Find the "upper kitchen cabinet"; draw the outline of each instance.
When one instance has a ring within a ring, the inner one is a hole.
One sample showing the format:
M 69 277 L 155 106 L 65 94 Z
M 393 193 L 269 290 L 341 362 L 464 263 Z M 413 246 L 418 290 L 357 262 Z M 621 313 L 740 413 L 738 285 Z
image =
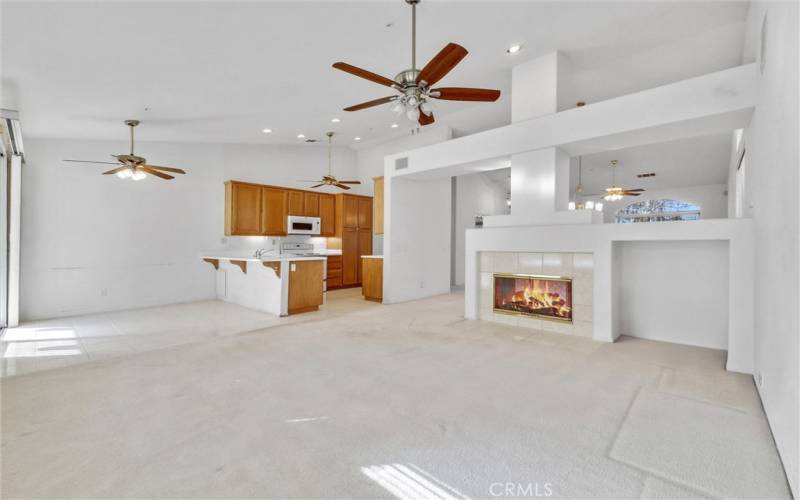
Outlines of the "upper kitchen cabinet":
M 304 215 L 310 217 L 320 217 L 320 194 L 315 192 L 303 192 L 303 197 Z
M 321 231 L 320 236 L 330 237 L 335 235 L 335 199 L 333 195 L 329 194 L 319 194 L 319 216 L 321 219 Z
M 225 236 L 282 236 L 287 234 L 287 193 L 284 189 L 234 181 L 226 181 L 225 186 Z
M 373 200 L 370 198 L 358 198 L 358 229 L 371 229 L 372 225 L 373 205 Z
M 373 221 L 372 223 L 373 233 L 377 235 L 382 235 L 384 231 L 384 177 L 373 177 L 374 185 L 373 212 Z
M 288 223 L 287 219 L 288 215 L 318 217 L 322 220 L 320 236 L 329 237 L 336 235 L 335 200 L 334 195 L 330 194 L 235 181 L 231 180 L 225 183 L 225 234 L 229 236 L 287 236 Z M 358 228 L 358 205 L 355 201 L 353 212 L 354 228 Z
M 297 190 L 287 190 L 288 194 L 288 208 L 287 215 L 296 216 L 320 217 L 320 193 Z
M 288 191 L 283 189 L 270 187 L 261 187 L 262 199 L 262 234 L 273 236 L 281 236 L 287 234 L 287 213 Z
M 305 216 L 304 192 L 300 191 L 292 190 L 288 190 L 288 215 L 295 216 Z
M 263 235 L 262 216 L 262 195 L 261 186 L 250 184 L 227 181 L 225 185 L 225 235 Z

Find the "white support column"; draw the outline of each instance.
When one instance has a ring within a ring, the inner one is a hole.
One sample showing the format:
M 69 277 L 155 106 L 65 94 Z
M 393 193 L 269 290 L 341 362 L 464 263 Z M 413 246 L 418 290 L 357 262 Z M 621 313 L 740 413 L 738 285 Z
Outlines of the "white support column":
M 552 147 L 511 156 L 511 215 L 486 216 L 483 223 L 487 227 L 540 224 L 592 223 L 592 214 L 586 211 L 574 212 L 567 211 L 569 196 L 569 155 L 560 149 Z M 571 66 L 567 57 L 559 52 L 554 52 L 514 67 L 512 71 L 512 123 L 524 121 L 555 113 L 561 110 L 569 98 L 568 90 L 571 73 Z

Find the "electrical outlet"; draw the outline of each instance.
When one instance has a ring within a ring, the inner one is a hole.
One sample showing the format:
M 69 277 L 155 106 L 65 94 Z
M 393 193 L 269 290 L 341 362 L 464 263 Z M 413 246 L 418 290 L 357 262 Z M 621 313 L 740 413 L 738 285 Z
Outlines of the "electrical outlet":
M 228 241 L 229 240 L 225 237 L 223 237 L 220 239 L 220 243 L 224 246 L 225 245 L 227 245 Z
M 101 288 L 100 293 L 100 294 L 102 297 L 106 297 L 108 294 L 108 289 L 106 288 Z
M 420 281 L 420 288 L 425 288 L 425 283 L 424 281 Z

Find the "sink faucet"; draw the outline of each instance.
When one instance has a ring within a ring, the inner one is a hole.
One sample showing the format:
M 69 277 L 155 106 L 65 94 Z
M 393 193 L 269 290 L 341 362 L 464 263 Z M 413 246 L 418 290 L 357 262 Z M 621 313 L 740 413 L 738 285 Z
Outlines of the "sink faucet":
M 254 253 L 254 257 L 256 258 L 260 258 L 267 254 L 268 252 L 268 250 L 264 248 L 259 248 L 261 249 L 257 249 Z

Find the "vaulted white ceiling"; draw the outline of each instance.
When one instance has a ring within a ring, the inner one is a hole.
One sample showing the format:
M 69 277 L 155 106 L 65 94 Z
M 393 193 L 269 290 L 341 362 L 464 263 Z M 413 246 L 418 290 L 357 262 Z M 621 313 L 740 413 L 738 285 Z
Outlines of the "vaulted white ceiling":
M 139 118 L 144 122 L 138 133 L 142 140 L 250 143 L 298 143 L 297 133 L 321 139 L 329 128 L 339 132 L 339 144 L 351 144 L 356 135 L 367 143 L 406 133 L 414 126 L 383 107 L 352 113 L 341 112 L 342 107 L 391 94 L 386 88 L 332 69 L 331 63 L 342 60 L 389 77 L 410 66 L 410 8 L 401 0 L 365 2 L 94 2 L 2 2 L 2 106 L 20 109 L 26 136 L 101 139 L 125 139 L 122 119 Z M 496 104 L 440 102 L 436 119 L 465 134 L 509 123 L 511 66 L 554 50 L 563 50 L 574 62 L 574 98 L 591 102 L 734 66 L 741 60 L 746 2 L 451 2 L 424 0 L 418 8 L 418 59 L 422 65 L 449 41 L 459 42 L 471 53 L 441 84 L 499 88 L 505 93 Z M 513 56 L 505 52 L 507 45 L 522 42 L 524 50 Z M 266 136 L 261 132 L 266 126 L 275 132 Z

